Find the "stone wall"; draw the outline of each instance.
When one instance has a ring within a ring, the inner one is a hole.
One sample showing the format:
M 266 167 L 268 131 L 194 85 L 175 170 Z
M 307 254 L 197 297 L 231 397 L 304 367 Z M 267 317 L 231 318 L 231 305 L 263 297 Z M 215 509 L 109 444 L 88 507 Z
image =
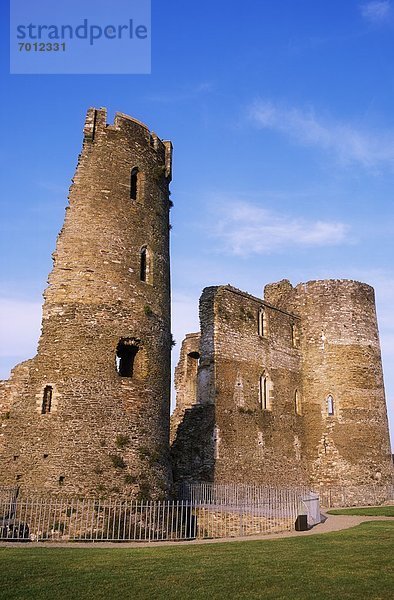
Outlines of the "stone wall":
M 84 143 L 70 192 L 65 220 L 53 256 L 54 264 L 44 296 L 42 330 L 36 357 L 15 367 L 9 380 L 0 383 L 0 485 L 21 486 L 22 490 L 89 496 L 112 495 L 155 499 L 168 495 L 172 484 L 169 451 L 170 333 L 169 196 L 172 147 L 131 117 L 117 112 L 113 125 L 107 125 L 105 109 L 89 109 L 84 128 Z M 309 483 L 313 486 L 383 486 L 391 482 L 392 470 L 379 341 L 373 289 L 364 283 L 343 280 L 313 281 L 294 287 L 286 280 L 266 286 L 263 300 L 226 285 L 204 289 L 200 302 L 201 334 L 188 334 L 183 344 L 175 378 L 177 404 L 171 427 L 173 472 L 177 483 L 201 481 L 287 485 Z
M 118 112 L 113 125 L 106 125 L 106 110 L 89 109 L 85 125 L 83 147 L 71 188 L 65 221 L 57 241 L 53 267 L 44 296 L 42 327 L 37 356 L 29 363 L 24 389 L 10 379 L 8 395 L 10 407 L 3 437 L 0 478 L 0 484 L 18 484 L 30 490 L 89 495 L 119 494 L 158 497 L 166 494 L 171 482 L 168 452 L 169 428 L 170 354 L 169 220 L 169 184 L 171 177 L 171 143 L 163 142 L 144 125 Z
M 303 431 L 303 415 L 297 413 L 295 407 L 295 393 L 302 394 L 301 363 L 300 351 L 294 344 L 293 325 L 300 322 L 296 315 L 277 309 L 261 300 L 228 286 L 204 289 L 200 303 L 201 334 L 200 353 L 200 364 L 198 374 L 199 430 L 204 429 L 205 435 L 201 442 L 205 449 L 211 447 L 212 463 L 209 480 L 217 482 L 262 483 L 301 483 L 307 479 L 301 459 Z M 187 451 L 196 447 L 196 434 L 193 423 L 193 413 L 189 410 L 183 423 L 178 430 L 179 434 L 176 441 L 175 472 L 187 474 L 185 468 L 180 469 L 179 462 L 185 463 Z M 188 464 L 196 479 L 202 481 L 200 463 L 195 452 L 189 459 Z M 211 426 L 209 439 L 205 428 L 201 426 L 201 413 L 207 405 L 212 407 L 206 414 Z M 264 331 L 259 331 L 260 311 L 264 311 Z M 181 452 L 182 440 L 186 447 Z M 194 479 L 192 472 L 187 478 Z
M 197 372 L 200 356 L 199 352 L 200 338 L 200 333 L 192 333 L 187 335 L 182 343 L 179 360 L 175 370 L 175 375 L 174 380 L 177 400 L 175 410 L 171 416 L 170 431 L 170 442 L 172 443 L 176 435 L 177 429 L 184 416 L 185 410 L 196 404 L 197 400 Z
M 324 280 L 299 284 L 294 288 L 286 281 L 267 286 L 265 290 L 265 299 L 299 313 L 302 323 L 300 345 L 302 356 L 303 388 L 303 409 L 305 425 L 304 452 L 312 484 L 331 486 L 338 485 L 351 486 L 390 482 L 392 477 L 391 457 L 378 330 L 375 307 L 374 290 L 368 285 L 350 280 Z
M 309 483 L 312 487 L 321 486 L 381 486 L 392 482 L 392 468 L 379 341 L 373 289 L 367 285 L 352 281 L 314 281 L 294 287 L 286 280 L 266 286 L 264 301 L 227 286 L 205 288 L 200 301 L 201 336 L 199 352 L 200 356 L 197 378 L 197 406 L 186 411 L 173 444 L 174 477 L 178 481 L 203 481 L 276 484 Z M 362 502 L 362 491 L 357 502 Z

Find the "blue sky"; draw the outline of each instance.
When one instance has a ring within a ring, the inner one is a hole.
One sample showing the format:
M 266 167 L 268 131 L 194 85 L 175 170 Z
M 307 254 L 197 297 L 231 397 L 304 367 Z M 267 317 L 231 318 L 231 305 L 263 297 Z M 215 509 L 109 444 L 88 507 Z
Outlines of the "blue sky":
M 2 332 L 0 376 L 7 378 L 10 366 L 34 354 L 40 328 L 41 296 L 51 264 L 50 258 L 64 215 L 67 193 L 80 149 L 84 116 L 88 106 L 108 106 L 110 120 L 116 111 L 128 113 L 148 124 L 160 137 L 174 141 L 174 164 L 172 234 L 173 331 L 179 345 L 185 332 L 198 329 L 197 302 L 203 286 L 227 282 L 261 297 L 264 284 L 287 277 L 294 283 L 321 278 L 352 278 L 371 283 L 376 289 L 387 396 L 394 436 L 394 268 L 393 264 L 394 84 L 394 1 L 284 0 L 213 1 L 157 0 L 152 1 L 152 75 L 8 75 L 8 6 L 2 0 L 1 63 L 1 284 Z

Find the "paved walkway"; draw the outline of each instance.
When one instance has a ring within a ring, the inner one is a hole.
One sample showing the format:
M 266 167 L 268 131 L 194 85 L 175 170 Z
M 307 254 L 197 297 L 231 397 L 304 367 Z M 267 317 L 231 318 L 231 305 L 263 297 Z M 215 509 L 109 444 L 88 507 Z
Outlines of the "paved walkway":
M 303 532 L 290 531 L 265 535 L 259 535 L 238 537 L 183 541 L 171 542 L 167 541 L 145 542 L 91 542 L 87 543 L 69 542 L 32 542 L 27 544 L 18 542 L 0 542 L 0 547 L 38 548 L 45 547 L 56 548 L 54 547 L 82 548 L 86 549 L 93 548 L 133 548 L 167 546 L 173 546 L 205 544 L 260 540 L 262 541 L 267 540 L 305 536 L 345 530 L 356 526 L 364 522 L 373 521 L 390 521 L 394 523 L 394 517 L 359 516 L 347 515 L 333 515 L 322 513 L 324 521 L 311 529 Z

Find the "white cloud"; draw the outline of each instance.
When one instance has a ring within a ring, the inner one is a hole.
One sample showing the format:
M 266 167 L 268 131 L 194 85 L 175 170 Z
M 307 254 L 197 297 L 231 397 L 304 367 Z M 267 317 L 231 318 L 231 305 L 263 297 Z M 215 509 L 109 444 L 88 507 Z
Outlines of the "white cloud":
M 290 247 L 302 246 L 307 247 L 333 245 L 344 243 L 347 239 L 348 227 L 345 223 L 315 220 L 315 221 L 279 214 L 248 202 L 243 201 L 231 202 L 226 201 L 224 210 L 218 205 L 216 223 L 212 230 L 213 235 L 219 239 L 225 252 L 235 255 L 267 254 Z
M 391 4 L 389 0 L 373 0 L 375 1 L 368 2 L 360 6 L 361 14 L 366 20 L 371 21 L 375 23 L 385 21 L 391 13 Z
M 254 103 L 250 109 L 250 117 L 259 127 L 280 132 L 302 145 L 317 147 L 332 153 L 343 163 L 358 163 L 366 167 L 374 167 L 383 163 L 388 163 L 394 166 L 394 133 L 372 132 L 362 131 L 348 124 L 317 117 L 312 109 L 308 111 L 280 106 L 269 101 L 260 100 Z

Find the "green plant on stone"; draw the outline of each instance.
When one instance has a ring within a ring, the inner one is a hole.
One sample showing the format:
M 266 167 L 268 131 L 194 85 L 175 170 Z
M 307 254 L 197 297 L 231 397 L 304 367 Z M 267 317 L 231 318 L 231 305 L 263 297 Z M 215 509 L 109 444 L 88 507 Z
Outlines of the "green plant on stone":
M 110 455 L 110 459 L 112 463 L 113 466 L 118 469 L 123 469 L 127 466 L 125 461 L 124 461 L 123 457 L 117 454 L 113 455 Z
M 122 449 L 126 447 L 130 442 L 130 438 L 128 435 L 122 434 L 118 434 L 116 437 L 116 442 L 115 440 L 116 446 L 117 448 Z
M 254 414 L 255 411 L 253 409 L 241 406 L 241 407 L 238 408 L 238 411 L 243 414 Z
M 144 312 L 147 317 L 153 316 L 154 313 L 152 309 L 149 305 L 144 305 Z
M 137 477 L 133 475 L 129 474 L 126 474 L 124 478 L 125 484 L 129 485 L 133 484 L 137 482 Z

